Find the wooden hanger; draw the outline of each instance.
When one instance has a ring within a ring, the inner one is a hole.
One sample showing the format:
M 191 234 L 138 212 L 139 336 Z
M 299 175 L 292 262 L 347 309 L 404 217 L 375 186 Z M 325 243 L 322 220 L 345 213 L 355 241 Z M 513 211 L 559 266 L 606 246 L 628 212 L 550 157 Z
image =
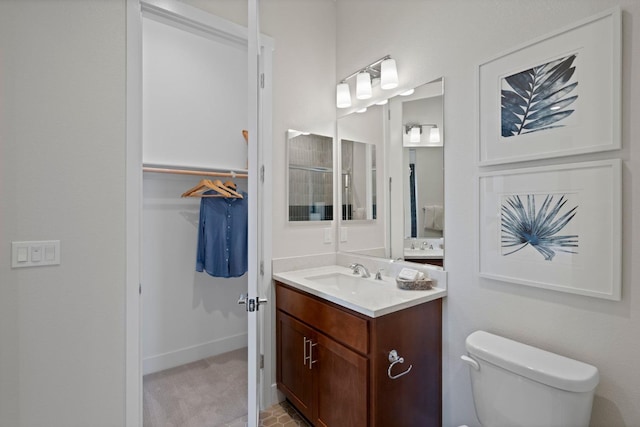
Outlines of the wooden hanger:
M 186 191 L 180 197 L 215 197 L 238 198 L 243 198 L 243 195 L 230 188 L 228 188 L 219 180 L 212 181 L 208 179 L 202 179 L 197 185 Z M 218 194 L 203 194 L 206 192 L 212 190 Z

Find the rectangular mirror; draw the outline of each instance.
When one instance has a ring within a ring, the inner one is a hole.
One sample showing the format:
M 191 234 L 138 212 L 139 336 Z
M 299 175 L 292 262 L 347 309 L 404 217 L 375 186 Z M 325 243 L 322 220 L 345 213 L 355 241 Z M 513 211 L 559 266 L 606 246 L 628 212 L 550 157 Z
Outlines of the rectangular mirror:
M 288 130 L 287 134 L 288 196 L 288 219 L 293 222 L 306 221 L 333 221 L 333 139 L 329 137 L 295 130 Z
M 340 217 L 341 221 L 375 220 L 379 217 L 378 212 L 379 188 L 377 176 L 378 170 L 377 165 L 380 161 L 378 157 L 383 152 L 382 148 L 384 143 L 383 106 L 372 105 L 362 112 L 350 114 L 339 119 L 337 128 L 340 154 L 339 163 L 341 167 L 339 178 L 341 210 Z
M 376 219 L 376 148 L 374 144 L 342 139 L 340 143 L 341 147 L 341 174 L 342 220 L 365 220 Z
M 443 265 L 444 194 L 443 145 L 442 123 L 443 119 L 443 94 L 410 100 L 402 101 L 403 150 L 403 169 L 409 171 L 403 184 L 404 200 L 404 232 L 403 255 L 404 259 L 441 266 Z
M 378 174 L 375 214 L 385 222 L 385 235 L 381 239 L 365 238 L 361 235 L 357 246 L 350 242 L 340 243 L 340 250 L 366 255 L 380 252 L 379 240 L 384 242 L 384 256 L 393 259 L 403 259 L 407 261 L 443 266 L 444 260 L 444 102 L 444 79 L 440 78 L 388 99 L 387 104 L 369 106 L 365 114 L 351 113 L 338 119 L 338 141 L 355 141 L 369 143 L 375 142 L 377 155 L 372 167 L 378 166 Z M 349 196 L 344 194 L 344 184 L 339 195 L 344 200 L 349 200 Z M 347 224 L 345 220 L 344 212 L 340 216 L 341 224 Z

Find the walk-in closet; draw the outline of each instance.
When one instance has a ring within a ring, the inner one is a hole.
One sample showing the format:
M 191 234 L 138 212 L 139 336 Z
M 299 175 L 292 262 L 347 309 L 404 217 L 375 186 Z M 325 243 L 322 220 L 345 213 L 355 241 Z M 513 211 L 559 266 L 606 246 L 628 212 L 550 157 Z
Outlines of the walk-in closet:
M 240 295 L 247 292 L 247 249 L 231 244 L 222 249 L 203 246 L 212 233 L 233 238 L 243 233 L 246 242 L 248 190 L 248 144 L 247 41 L 223 36 L 211 28 L 217 24 L 204 14 L 199 22 L 154 6 L 154 1 L 142 5 L 142 143 L 143 156 L 141 331 L 143 389 L 143 417 L 145 426 L 198 426 L 245 425 L 247 413 L 247 312 L 237 302 Z M 210 202 L 228 211 L 229 215 L 206 216 L 201 215 L 201 204 Z M 233 265 L 231 270 L 222 268 L 223 263 Z

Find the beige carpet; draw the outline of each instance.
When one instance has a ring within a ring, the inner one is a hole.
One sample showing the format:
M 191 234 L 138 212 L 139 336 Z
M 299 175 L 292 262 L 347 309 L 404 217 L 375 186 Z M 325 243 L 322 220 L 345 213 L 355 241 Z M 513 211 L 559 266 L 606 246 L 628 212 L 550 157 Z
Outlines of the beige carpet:
M 144 427 L 216 427 L 225 426 L 247 414 L 247 348 L 234 351 L 163 371 L 143 376 L 143 407 Z

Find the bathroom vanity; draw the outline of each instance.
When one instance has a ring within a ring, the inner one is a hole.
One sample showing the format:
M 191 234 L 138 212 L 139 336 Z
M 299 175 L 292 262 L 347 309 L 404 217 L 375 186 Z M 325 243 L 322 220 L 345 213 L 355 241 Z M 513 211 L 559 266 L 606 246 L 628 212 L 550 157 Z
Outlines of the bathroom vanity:
M 390 278 L 380 281 L 351 276 L 344 272 L 323 273 L 322 269 L 316 271 L 276 275 L 277 387 L 297 409 L 315 426 L 357 426 L 368 427 L 441 426 L 441 298 L 447 292 L 436 288 L 429 291 L 401 291 Z

